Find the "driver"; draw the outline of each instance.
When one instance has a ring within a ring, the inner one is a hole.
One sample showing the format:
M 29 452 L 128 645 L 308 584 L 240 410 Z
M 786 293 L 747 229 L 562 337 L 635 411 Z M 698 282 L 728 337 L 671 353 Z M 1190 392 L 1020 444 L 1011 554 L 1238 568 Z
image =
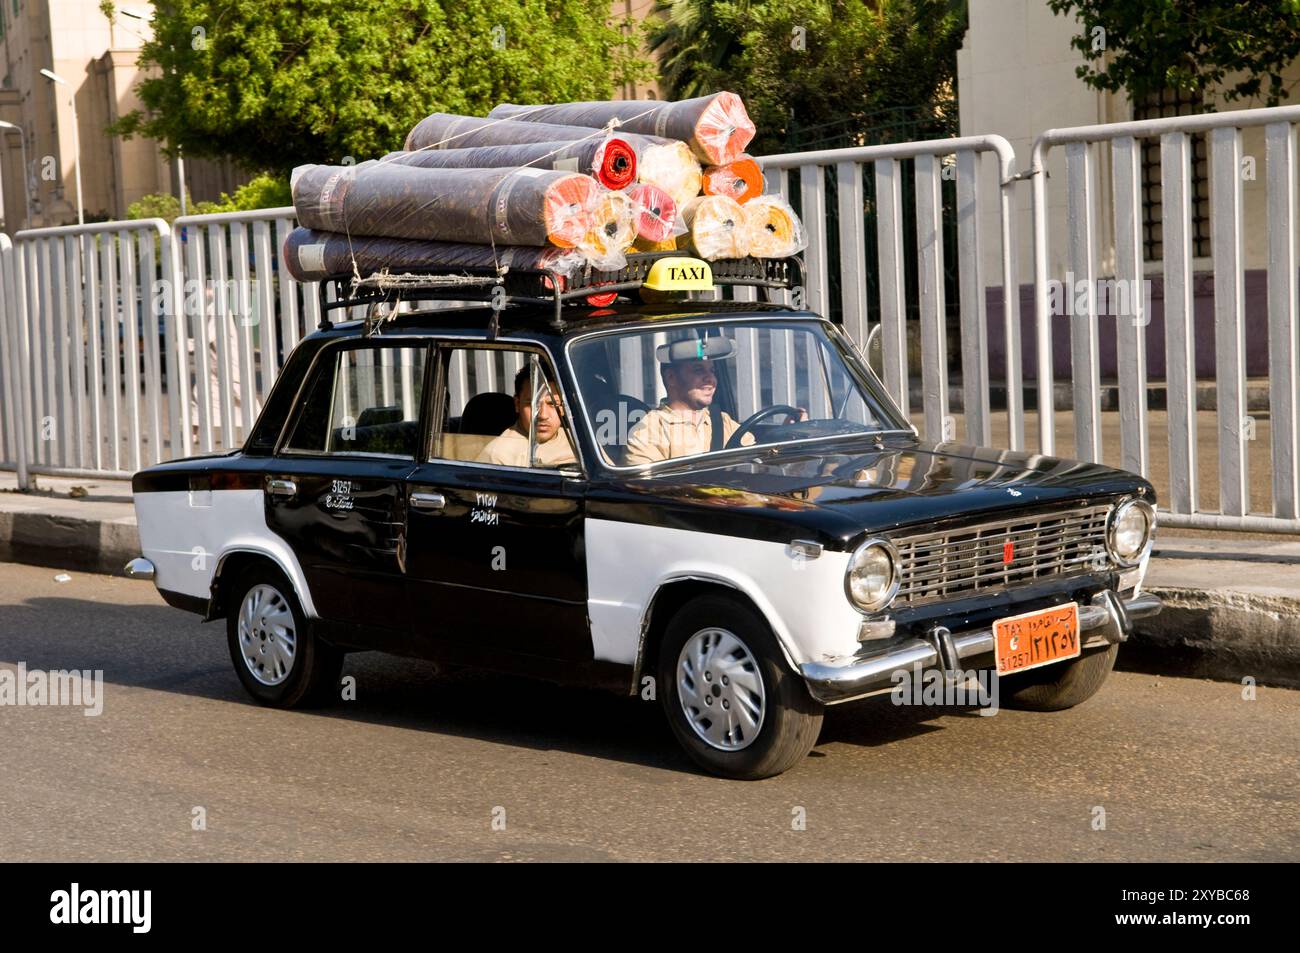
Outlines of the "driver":
M 715 362 L 734 356 L 734 345 L 724 337 L 687 339 L 660 346 L 655 350 L 666 395 L 660 406 L 650 410 L 628 435 L 626 464 L 637 465 L 721 449 L 741 425 L 723 410 L 711 408 L 717 390 L 717 378 L 714 367 Z M 714 441 L 714 417 L 722 423 L 721 437 Z M 741 439 L 742 446 L 754 443 L 753 434 L 747 433 Z

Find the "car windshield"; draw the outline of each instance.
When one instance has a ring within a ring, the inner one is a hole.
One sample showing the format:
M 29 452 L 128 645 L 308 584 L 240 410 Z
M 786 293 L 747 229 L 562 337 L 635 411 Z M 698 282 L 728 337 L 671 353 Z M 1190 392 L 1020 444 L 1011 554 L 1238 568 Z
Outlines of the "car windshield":
M 781 445 L 824 438 L 909 429 L 881 394 L 877 383 L 846 339 L 819 320 L 728 322 L 703 321 L 649 329 L 602 333 L 577 340 L 570 347 L 570 356 L 592 437 L 610 466 L 643 468 L 670 459 L 698 457 L 730 448 Z

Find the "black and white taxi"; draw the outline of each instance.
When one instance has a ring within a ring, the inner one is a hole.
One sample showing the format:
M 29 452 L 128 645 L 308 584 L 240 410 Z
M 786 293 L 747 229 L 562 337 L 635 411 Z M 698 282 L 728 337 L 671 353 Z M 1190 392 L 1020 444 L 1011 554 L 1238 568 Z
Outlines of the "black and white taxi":
M 772 290 L 798 282 L 798 260 L 715 263 L 637 255 L 623 272 L 520 289 L 493 278 L 493 305 L 375 315 L 402 290 L 341 290 L 343 303 L 369 300 L 371 318 L 321 326 L 291 352 L 242 450 L 153 465 L 132 481 L 143 552 L 127 573 L 153 580 L 167 603 L 225 622 L 230 653 L 242 685 L 260 703 L 285 708 L 337 699 L 343 655 L 370 649 L 658 697 L 685 752 L 708 772 L 743 780 L 774 776 L 799 762 L 817 741 L 825 707 L 895 689 L 898 672 L 997 671 L 1003 704 L 1051 711 L 1076 705 L 1099 690 L 1136 618 L 1160 611 L 1160 600 L 1141 590 L 1155 525 L 1154 489 L 1131 472 L 1028 453 L 921 441 L 843 331 L 823 317 L 773 302 L 691 301 L 680 289 L 745 284 Z M 596 285 L 612 304 L 589 304 Z

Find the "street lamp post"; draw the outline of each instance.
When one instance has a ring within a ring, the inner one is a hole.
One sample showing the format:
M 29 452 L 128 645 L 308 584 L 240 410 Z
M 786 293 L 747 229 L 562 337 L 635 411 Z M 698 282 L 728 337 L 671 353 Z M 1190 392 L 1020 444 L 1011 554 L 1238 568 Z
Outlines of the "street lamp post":
M 26 138 L 22 128 L 15 124 L 0 120 L 0 129 L 15 131 L 19 135 L 21 152 L 22 170 L 22 179 L 25 203 L 25 217 L 24 228 L 31 228 L 30 212 L 30 194 L 29 171 L 26 146 Z
M 75 178 L 77 201 L 78 225 L 84 225 L 84 214 L 81 177 L 81 163 L 78 122 L 75 101 L 75 96 L 66 80 L 50 70 L 41 68 L 40 73 L 52 82 L 69 87 L 70 95 L 69 101 L 72 111 L 74 146 Z

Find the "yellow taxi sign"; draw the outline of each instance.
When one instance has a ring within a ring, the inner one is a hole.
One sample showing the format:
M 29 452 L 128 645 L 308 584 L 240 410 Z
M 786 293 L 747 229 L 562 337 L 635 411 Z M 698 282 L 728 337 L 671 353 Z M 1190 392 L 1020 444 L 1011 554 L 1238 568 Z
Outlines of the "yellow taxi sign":
M 693 257 L 681 256 L 674 256 L 660 259 L 654 262 L 642 286 L 654 291 L 682 291 L 713 290 L 712 270 L 707 262 Z

